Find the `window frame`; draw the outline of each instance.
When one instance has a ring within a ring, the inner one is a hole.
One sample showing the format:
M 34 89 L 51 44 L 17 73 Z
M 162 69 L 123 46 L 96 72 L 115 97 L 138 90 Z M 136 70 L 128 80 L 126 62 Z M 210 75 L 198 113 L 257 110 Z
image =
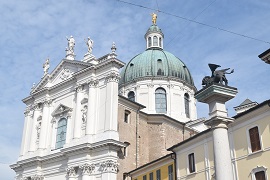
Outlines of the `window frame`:
M 127 98 L 132 101 L 135 102 L 135 92 L 133 91 L 129 91 L 127 95 Z M 133 96 L 131 96 L 132 93 Z
M 187 93 L 185 93 L 184 96 L 184 104 L 185 114 L 187 118 L 190 118 L 190 95 Z
M 248 154 L 252 154 L 262 151 L 263 149 L 262 139 L 259 126 L 256 124 L 257 125 L 249 126 L 246 130 L 247 137 L 248 147 Z M 253 151 L 252 148 L 251 138 L 250 134 L 250 130 L 254 128 L 256 128 L 257 126 L 258 132 L 257 130 L 258 134 L 258 139 L 260 142 L 259 141 L 260 145 L 260 149 L 258 150 Z
M 149 175 L 149 180 L 154 180 L 154 176 L 153 172 L 150 172 Z
M 158 47 L 159 43 L 158 42 L 158 37 L 157 36 L 153 36 L 153 45 L 154 47 Z
M 193 152 L 191 153 L 189 153 L 187 157 L 187 161 L 188 167 L 187 165 L 188 173 L 189 174 L 196 173 L 196 168 L 195 153 Z
M 168 166 L 168 180 L 174 180 L 174 171 L 173 164 L 172 164 Z M 171 173 L 170 171 L 171 168 Z
M 251 179 L 253 180 L 257 180 L 256 177 L 256 173 L 263 171 L 265 176 L 265 180 L 268 180 L 267 169 L 266 167 L 262 166 L 257 166 L 256 168 L 252 169 L 251 174 Z
M 130 116 L 131 112 L 129 110 L 125 110 L 124 113 L 124 122 L 126 123 L 130 123 Z
M 55 149 L 59 149 L 63 148 L 64 144 L 66 143 L 67 135 L 67 129 L 68 119 L 64 117 L 63 117 L 59 119 L 57 123 L 56 134 Z M 60 134 L 64 131 L 58 130 L 61 128 L 62 128 L 65 127 L 64 138 L 63 138 L 64 140 L 59 141 L 58 139 L 58 135 L 62 135 Z M 59 126 L 59 124 L 63 121 L 65 121 L 65 125 L 63 125 Z M 60 132 L 58 131 L 62 131 L 61 132 Z
M 161 169 L 157 169 L 159 170 L 156 170 L 156 180 L 161 180 Z
M 158 87 L 155 91 L 155 109 L 156 113 L 162 113 L 166 114 L 167 112 L 167 94 L 165 89 L 161 87 Z M 157 92 L 158 90 L 162 90 L 163 92 L 164 93 Z M 165 107 L 164 108 L 160 108 L 161 106 L 161 105 L 165 105 Z M 160 101 L 162 101 L 165 100 L 165 103 L 164 104 Z M 157 98 L 159 101 L 161 102 L 157 102 Z M 163 96 L 165 97 L 161 97 L 161 95 Z

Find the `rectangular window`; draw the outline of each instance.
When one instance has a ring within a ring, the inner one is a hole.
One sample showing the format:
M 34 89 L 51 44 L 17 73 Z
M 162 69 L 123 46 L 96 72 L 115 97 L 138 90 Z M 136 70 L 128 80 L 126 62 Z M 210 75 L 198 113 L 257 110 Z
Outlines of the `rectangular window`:
M 195 172 L 195 162 L 194 153 L 192 153 L 188 155 L 189 170 L 190 174 L 191 173 Z
M 259 135 L 258 127 L 256 127 L 258 126 L 254 127 L 250 129 L 249 128 L 250 143 L 251 147 L 251 151 L 254 152 L 261 150 L 260 138 Z
M 258 171 L 260 172 L 256 172 L 255 175 L 256 180 L 265 180 L 265 172 L 263 171 Z
M 168 180 L 173 180 L 173 165 L 169 165 L 168 168 L 168 178 L 169 176 Z
M 156 180 L 161 180 L 161 173 L 160 169 L 156 171 Z
M 149 175 L 149 179 L 152 180 L 153 180 L 153 173 L 152 171 Z
M 145 174 L 143 177 L 143 180 L 147 180 L 147 176 Z
M 124 122 L 126 123 L 130 122 L 129 121 L 130 112 L 126 110 L 125 111 L 124 118 Z

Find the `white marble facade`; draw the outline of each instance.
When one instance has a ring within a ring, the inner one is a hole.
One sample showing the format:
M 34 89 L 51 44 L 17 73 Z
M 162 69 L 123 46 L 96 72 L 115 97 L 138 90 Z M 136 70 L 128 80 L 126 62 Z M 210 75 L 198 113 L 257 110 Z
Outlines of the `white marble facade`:
M 118 93 L 119 69 L 125 64 L 116 58 L 116 54 L 113 52 L 99 59 L 95 59 L 95 63 L 64 59 L 60 63 L 50 74 L 46 73 L 40 82 L 31 91 L 30 95 L 22 100 L 26 104 L 25 119 L 20 155 L 17 162 L 10 167 L 16 172 L 16 179 L 38 179 L 55 180 L 63 179 L 76 180 L 74 179 L 91 180 L 98 179 L 103 180 L 107 179 L 116 180 L 118 168 L 118 162 L 117 151 L 125 145 L 119 141 L 119 135 L 117 131 Z

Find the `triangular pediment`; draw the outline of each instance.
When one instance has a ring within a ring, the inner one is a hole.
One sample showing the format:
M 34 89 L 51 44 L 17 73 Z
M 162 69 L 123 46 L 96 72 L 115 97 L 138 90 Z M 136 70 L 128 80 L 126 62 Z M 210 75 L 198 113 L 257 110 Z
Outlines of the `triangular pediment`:
M 58 105 L 56 109 L 52 112 L 52 116 L 54 117 L 59 115 L 67 113 L 73 110 L 72 109 L 72 108 L 69 107 L 62 104 L 61 104 L 59 105 Z
M 44 88 L 48 88 L 58 84 L 65 81 L 73 77 L 73 74 L 86 68 L 90 66 L 91 66 L 91 64 L 84 62 L 73 60 L 69 60 L 63 59 L 50 74 L 45 75 L 37 85 L 37 86 L 32 89 L 31 94 L 40 90 Z

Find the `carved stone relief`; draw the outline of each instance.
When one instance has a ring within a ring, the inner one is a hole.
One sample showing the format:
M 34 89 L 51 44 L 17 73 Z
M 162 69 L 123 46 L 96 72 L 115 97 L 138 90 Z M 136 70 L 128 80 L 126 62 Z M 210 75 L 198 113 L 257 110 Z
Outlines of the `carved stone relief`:
M 70 69 L 66 68 L 65 68 L 64 69 L 60 76 L 60 79 L 65 80 L 69 78 L 69 76 L 70 78 L 73 73 Z

